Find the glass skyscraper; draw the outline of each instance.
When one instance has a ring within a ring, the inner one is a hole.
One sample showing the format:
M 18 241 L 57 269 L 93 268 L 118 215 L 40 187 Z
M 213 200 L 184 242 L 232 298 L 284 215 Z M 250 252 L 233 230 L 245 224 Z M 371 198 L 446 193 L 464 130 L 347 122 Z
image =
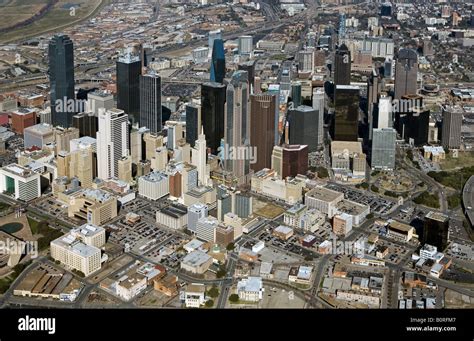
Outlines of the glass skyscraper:
M 359 93 L 360 89 L 358 86 L 342 85 L 336 85 L 335 96 L 335 112 L 332 129 L 333 140 L 338 141 L 357 141 L 358 139 L 359 104 Z
M 117 108 L 125 111 L 125 112 L 129 117 L 132 123 L 139 122 L 140 114 L 140 104 L 139 83 L 141 72 L 141 62 L 139 56 L 129 52 L 119 58 L 116 65 L 117 71 Z
M 156 73 L 150 73 L 145 75 L 140 75 L 140 126 L 150 129 L 150 133 L 156 134 L 162 130 L 162 116 L 161 93 L 161 79 Z
M 206 82 L 201 87 L 201 104 L 202 102 L 201 115 L 202 123 L 206 140 L 207 147 L 212 149 L 211 150 L 215 153 L 220 146 L 221 140 L 224 136 L 224 116 L 226 97 L 226 86 L 222 84 L 214 82 Z
M 66 35 L 56 35 L 50 40 L 48 53 L 49 59 L 49 68 L 51 99 L 51 112 L 53 125 L 57 126 L 61 126 L 65 128 L 70 127 L 72 123 L 72 118 L 76 113 L 73 111 L 70 112 L 66 109 L 71 101 L 75 104 L 74 75 L 74 66 L 73 43 L 71 39 Z M 57 111 L 55 106 L 61 102 L 62 111 Z
M 212 58 L 211 60 L 210 79 L 211 82 L 223 83 L 225 75 L 225 54 L 223 40 L 221 39 L 215 39 L 213 43 Z

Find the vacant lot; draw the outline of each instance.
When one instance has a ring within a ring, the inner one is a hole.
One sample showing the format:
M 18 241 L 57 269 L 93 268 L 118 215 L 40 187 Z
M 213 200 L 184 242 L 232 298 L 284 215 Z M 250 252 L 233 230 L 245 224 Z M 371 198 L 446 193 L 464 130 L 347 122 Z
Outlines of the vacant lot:
M 459 152 L 458 154 L 458 158 L 454 158 L 452 157 L 452 153 L 450 151 L 450 153 L 446 155 L 446 159 L 441 161 L 440 164 L 442 170 L 450 170 L 458 168 L 473 166 L 474 166 L 474 152 Z
M 95 9 L 100 9 L 102 5 L 106 3 L 106 0 L 78 0 L 68 1 L 60 0 L 42 16 L 28 25 L 0 34 L 0 42 L 9 42 L 18 39 L 25 39 L 34 37 L 55 30 L 60 30 L 77 22 L 96 12 Z M 0 28 L 10 27 L 16 23 L 26 20 L 34 16 L 42 8 L 49 2 L 46 0 L 4 0 L 0 0 Z M 74 10 L 70 9 L 74 6 Z

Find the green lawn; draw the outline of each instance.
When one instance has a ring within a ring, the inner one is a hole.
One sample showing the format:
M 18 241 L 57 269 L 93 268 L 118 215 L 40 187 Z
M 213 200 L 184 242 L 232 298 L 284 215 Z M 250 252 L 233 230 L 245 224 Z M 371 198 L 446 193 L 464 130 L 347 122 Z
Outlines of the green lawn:
M 457 168 L 474 166 L 474 152 L 459 152 L 458 154 L 458 158 L 452 158 L 452 153 L 450 153 L 446 155 L 446 159 L 441 161 L 440 164 L 442 170 L 452 170 Z
M 428 175 L 438 182 L 445 186 L 450 187 L 457 190 L 461 190 L 464 186 L 465 182 L 474 174 L 474 165 L 469 167 L 465 167 L 457 170 L 449 171 L 433 172 L 429 172 Z

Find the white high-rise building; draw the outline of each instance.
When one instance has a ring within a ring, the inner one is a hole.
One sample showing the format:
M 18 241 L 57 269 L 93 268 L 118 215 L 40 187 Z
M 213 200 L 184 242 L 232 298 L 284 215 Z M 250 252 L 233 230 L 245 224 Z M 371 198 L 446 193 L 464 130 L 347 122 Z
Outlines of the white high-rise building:
M 376 128 L 382 129 L 383 128 L 391 128 L 392 126 L 392 105 L 391 98 L 389 97 L 383 96 L 379 99 L 378 110 L 378 115 L 377 124 Z
M 323 88 L 316 88 L 313 92 L 312 104 L 313 108 L 317 110 L 317 142 L 318 146 L 322 146 L 324 139 L 324 118 L 325 98 L 325 94 Z
M 209 217 L 204 217 L 198 220 L 197 224 L 196 225 L 196 236 L 200 239 L 205 241 L 214 242 L 215 240 L 215 231 L 219 224 L 218 220 L 211 216 L 207 216 Z
M 195 147 L 192 150 L 192 164 L 196 166 L 198 173 L 198 179 L 199 183 L 203 186 L 207 186 L 209 182 L 209 175 L 207 169 L 207 162 L 206 158 L 207 150 L 206 139 L 202 128 L 201 134 L 199 134 L 198 139 L 195 143 Z
M 99 111 L 97 139 L 97 153 L 98 177 L 102 179 L 108 179 L 114 177 L 118 177 L 118 161 L 123 157 L 129 155 L 129 147 L 128 116 L 123 110 L 115 109 L 106 110 L 102 108 Z
M 198 220 L 202 218 L 204 218 L 208 216 L 208 206 L 199 202 L 188 207 L 188 230 L 193 231 L 191 232 L 196 233 L 196 229 Z

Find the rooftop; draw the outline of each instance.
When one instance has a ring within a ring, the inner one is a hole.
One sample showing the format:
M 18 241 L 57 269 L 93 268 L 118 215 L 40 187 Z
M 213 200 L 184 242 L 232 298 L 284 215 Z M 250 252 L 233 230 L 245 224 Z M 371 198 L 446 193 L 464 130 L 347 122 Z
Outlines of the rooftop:
M 315 188 L 309 191 L 306 195 L 306 197 L 308 197 L 324 201 L 333 201 L 338 199 L 342 199 L 344 196 L 344 194 L 333 190 L 322 187 L 315 187 Z
M 205 263 L 211 259 L 211 257 L 202 251 L 196 250 L 194 251 L 193 251 L 187 255 L 182 259 L 182 263 L 186 263 L 187 265 L 194 266 L 199 266 Z

